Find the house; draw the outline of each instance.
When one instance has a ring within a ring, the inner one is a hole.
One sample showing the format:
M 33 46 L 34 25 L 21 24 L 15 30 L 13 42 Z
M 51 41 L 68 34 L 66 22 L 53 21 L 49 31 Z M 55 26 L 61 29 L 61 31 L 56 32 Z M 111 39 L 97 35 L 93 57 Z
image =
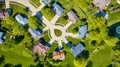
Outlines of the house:
M 17 14 L 15 17 L 16 21 L 22 25 L 22 26 L 26 26 L 28 23 L 28 22 L 27 18 L 22 16 L 21 14 Z
M 49 48 L 47 45 L 43 45 L 42 43 L 38 42 L 33 48 L 33 52 L 36 53 L 37 52 L 41 55 L 46 55 L 47 52 Z
M 32 29 L 34 28 L 29 28 L 28 30 L 33 38 L 35 39 L 39 39 L 42 35 L 42 33 L 38 30 Z
M 37 19 L 38 19 L 42 21 L 43 20 L 42 17 L 43 15 L 39 12 L 38 11 L 36 15 Z
M 1 32 L 0 30 L 0 43 L 1 45 L 4 41 L 3 39 L 4 35 L 4 32 Z
M 77 57 L 84 49 L 84 46 L 80 43 L 75 46 L 72 46 L 70 49 L 71 53 L 75 56 L 73 57 Z
M 50 3 L 51 0 L 42 0 L 43 3 L 46 4 Z
M 59 6 L 55 1 L 53 5 L 53 10 L 57 15 L 61 16 L 63 14 L 64 10 L 63 8 Z
M 100 9 L 98 10 L 102 10 L 110 4 L 111 0 L 93 0 L 92 4 L 97 7 Z
M 69 11 L 67 15 L 70 22 L 71 20 L 73 23 L 77 23 L 75 22 L 80 19 L 78 17 L 72 10 L 70 11 Z
M 11 16 L 12 12 L 11 9 L 2 9 L 4 10 L 0 10 L 0 20 L 3 20 L 9 16 Z
M 53 52 L 53 55 L 52 56 L 54 60 L 63 60 L 65 58 L 65 54 L 64 50 L 61 50 Z
M 78 37 L 81 38 L 86 37 L 88 35 L 87 30 L 87 25 L 84 25 L 79 27 L 79 32 Z

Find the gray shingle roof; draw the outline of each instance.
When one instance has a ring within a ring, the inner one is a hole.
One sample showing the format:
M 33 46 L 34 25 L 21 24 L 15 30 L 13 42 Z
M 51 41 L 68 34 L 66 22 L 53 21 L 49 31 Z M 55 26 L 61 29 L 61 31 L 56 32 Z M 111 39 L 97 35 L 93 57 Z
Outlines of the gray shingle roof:
M 32 28 L 29 28 L 28 30 L 32 36 L 33 37 L 36 39 L 39 39 L 41 36 L 42 35 L 41 32 L 36 30 Z
M 110 4 L 111 0 L 94 0 L 93 3 L 93 4 L 101 9 L 101 10 L 108 6 Z
M 46 4 L 50 3 L 51 0 L 42 0 L 43 3 Z
M 75 23 L 78 19 L 77 15 L 71 10 L 72 11 L 69 11 L 67 15 L 70 21 L 74 22 Z
M 79 31 L 79 33 L 78 37 L 81 38 L 85 37 L 87 34 L 87 25 L 83 25 L 85 26 L 80 26 Z
M 64 10 L 62 7 L 61 7 L 55 2 L 53 5 L 54 8 L 53 9 L 56 13 L 57 14 L 60 16 L 63 14 Z
M 77 57 L 84 49 L 84 46 L 80 43 L 75 46 L 74 46 L 70 49 L 71 53 L 75 56 L 73 57 Z
M 22 26 L 26 26 L 28 23 L 27 18 L 24 18 L 21 14 L 17 14 L 15 17 L 16 21 L 22 25 Z

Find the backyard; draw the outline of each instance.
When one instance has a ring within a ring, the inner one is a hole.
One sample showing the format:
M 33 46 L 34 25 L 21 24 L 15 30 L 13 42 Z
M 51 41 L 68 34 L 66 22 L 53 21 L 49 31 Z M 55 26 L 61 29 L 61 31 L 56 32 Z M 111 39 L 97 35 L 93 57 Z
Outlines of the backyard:
M 92 57 L 90 61 L 93 63 L 91 63 L 92 67 L 107 67 L 110 63 L 111 65 L 112 58 L 111 60 L 112 55 L 112 51 L 111 47 L 107 46 L 105 47 L 107 48 L 101 49 Z

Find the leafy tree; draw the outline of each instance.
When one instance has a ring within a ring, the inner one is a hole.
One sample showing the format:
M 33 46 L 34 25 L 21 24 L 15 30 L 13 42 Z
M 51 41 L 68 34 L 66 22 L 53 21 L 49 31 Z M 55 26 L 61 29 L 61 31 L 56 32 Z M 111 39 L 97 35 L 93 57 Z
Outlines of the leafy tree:
M 2 62 L 3 63 L 4 63 L 5 57 L 4 55 L 1 55 L 0 60 L 0 66 Z

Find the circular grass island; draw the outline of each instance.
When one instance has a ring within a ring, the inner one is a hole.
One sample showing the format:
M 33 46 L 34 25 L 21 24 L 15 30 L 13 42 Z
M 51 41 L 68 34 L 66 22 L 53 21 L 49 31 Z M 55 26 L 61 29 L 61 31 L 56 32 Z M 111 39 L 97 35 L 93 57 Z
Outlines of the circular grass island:
M 54 32 L 57 37 L 60 37 L 62 34 L 61 30 L 57 29 L 54 29 Z

